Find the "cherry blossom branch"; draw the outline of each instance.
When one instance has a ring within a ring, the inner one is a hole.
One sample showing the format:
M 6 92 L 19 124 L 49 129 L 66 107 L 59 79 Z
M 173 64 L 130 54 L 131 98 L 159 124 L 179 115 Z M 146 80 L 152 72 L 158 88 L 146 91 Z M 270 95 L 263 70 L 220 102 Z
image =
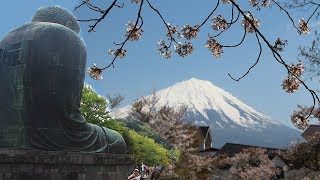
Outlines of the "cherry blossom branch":
M 240 78 L 233 78 L 229 72 L 228 74 L 232 80 L 238 81 L 248 75 L 251 71 L 260 61 L 263 48 L 262 47 L 262 40 L 271 51 L 276 61 L 283 65 L 286 69 L 288 73 L 288 78 L 283 81 L 283 89 L 290 93 L 295 92 L 299 87 L 302 84 L 306 90 L 310 93 L 313 99 L 313 105 L 310 112 L 305 118 L 309 118 L 316 105 L 316 100 L 320 104 L 319 98 L 315 92 L 307 86 L 305 82 L 301 78 L 303 68 L 303 64 L 291 65 L 287 64 L 280 55 L 279 51 L 283 51 L 284 47 L 287 43 L 287 41 L 283 41 L 278 38 L 274 46 L 270 43 L 257 27 L 260 26 L 260 21 L 254 18 L 251 12 L 242 10 L 235 0 L 223 0 L 223 3 L 229 3 L 232 5 L 230 23 L 220 14 L 212 18 L 212 29 L 219 32 L 214 36 L 210 36 L 206 43 L 206 47 L 211 51 L 213 56 L 217 58 L 221 57 L 223 53 L 223 48 L 237 47 L 244 43 L 247 33 L 255 33 L 256 38 L 259 46 L 259 53 L 256 60 Z M 170 42 L 168 46 L 163 39 L 158 42 L 158 52 L 166 58 L 171 58 L 171 47 L 174 42 L 174 50 L 179 56 L 184 57 L 190 55 L 194 50 L 193 44 L 189 40 L 197 38 L 201 27 L 205 25 L 220 5 L 220 0 L 217 0 L 217 4 L 205 19 L 199 25 L 191 26 L 187 24 L 182 27 L 180 31 L 178 30 L 178 26 L 171 26 L 156 7 L 150 3 L 150 0 L 145 0 L 150 8 L 158 15 L 165 26 L 167 30 L 167 37 Z M 99 68 L 95 65 L 88 69 L 89 75 L 95 79 L 100 79 L 102 71 L 110 67 L 114 67 L 114 63 L 116 59 L 125 57 L 126 50 L 123 49 L 128 40 L 138 40 L 142 34 L 143 19 L 141 15 L 141 11 L 143 6 L 144 0 L 131 0 L 132 3 L 140 3 L 135 24 L 129 21 L 125 40 L 120 43 L 114 43 L 114 45 L 121 46 L 116 50 L 109 50 L 109 54 L 114 55 L 114 57 L 108 65 L 102 68 Z M 297 25 L 295 23 L 285 6 L 275 0 L 270 0 L 275 4 L 283 11 L 284 11 L 295 29 L 301 34 L 306 34 L 310 32 L 310 28 L 308 26 L 310 19 L 316 15 L 319 10 L 320 5 L 312 1 L 308 1 L 303 4 L 298 0 L 292 3 L 301 3 L 299 6 L 304 7 L 310 5 L 311 7 L 317 6 L 307 20 L 301 19 Z M 244 32 L 240 42 L 234 45 L 221 45 L 215 38 L 219 36 L 227 30 L 239 20 L 241 14 L 243 17 L 241 24 L 244 28 Z M 76 7 L 75 10 L 83 6 L 87 6 L 91 10 L 102 14 L 101 18 L 95 18 L 83 20 L 78 20 L 82 22 L 94 22 L 94 24 L 89 26 L 90 27 L 89 32 L 94 31 L 94 29 L 107 15 L 113 7 L 123 8 L 124 4 L 118 5 L 116 0 L 105 10 L 102 9 L 88 2 L 91 0 L 83 0 L 81 4 Z M 249 1 L 250 4 L 260 10 L 260 2 L 262 7 L 268 6 L 269 1 Z M 178 37 L 186 40 L 184 43 L 176 41 Z M 235 8 L 238 12 L 239 15 L 235 16 Z
M 308 17 L 306 22 L 304 23 L 308 24 L 311 18 L 314 17 L 314 16 L 319 9 L 320 8 L 320 4 L 312 1 L 306 2 L 291 2 L 293 3 L 297 3 L 297 6 L 293 6 L 292 4 L 288 3 L 284 3 L 284 6 L 281 6 L 280 3 L 274 0 L 272 0 L 278 7 L 286 13 L 288 18 L 289 18 L 292 23 L 295 29 L 296 28 L 300 34 L 301 32 L 301 30 L 297 27 L 296 27 L 294 22 L 290 14 L 284 7 L 293 8 L 302 8 L 308 5 L 310 5 L 310 7 L 308 9 L 312 8 L 313 6 L 317 6 L 316 7 L 313 11 L 311 15 Z
M 313 111 L 314 110 L 316 105 L 316 101 L 318 101 L 318 105 L 320 104 L 320 100 L 318 96 L 315 91 L 309 88 L 304 81 L 300 79 L 297 75 L 290 70 L 289 65 L 287 65 L 278 52 L 274 51 L 273 54 L 274 58 L 279 62 L 284 65 L 285 69 L 286 68 L 289 75 L 292 76 L 302 84 L 307 91 L 311 94 L 313 101 L 313 105 L 311 106 L 311 110 L 306 117 L 303 118 L 307 119 L 312 115 Z
M 304 87 L 311 95 L 313 100 L 313 103 L 310 114 L 305 117 L 307 119 L 311 116 L 312 112 L 316 105 L 316 99 L 318 102 L 318 104 L 320 104 L 320 100 L 316 93 L 306 85 L 306 83 L 302 80 L 294 73 L 290 70 L 290 66 L 287 64 L 285 62 L 282 58 L 281 56 L 274 48 L 266 38 L 259 30 L 251 20 L 249 17 L 247 17 L 240 7 L 234 0 L 230 0 L 231 3 L 235 5 L 235 6 L 242 15 L 243 15 L 244 19 L 250 23 L 252 27 L 255 31 L 263 40 L 269 48 L 273 54 L 276 60 L 286 68 L 288 72 L 288 74 L 296 78 Z
M 120 43 L 121 45 L 119 49 L 117 49 L 117 52 L 122 52 L 124 49 L 123 48 L 127 42 L 130 38 L 133 33 L 137 31 L 142 28 L 143 23 L 143 19 L 141 15 L 142 8 L 144 0 L 141 0 L 141 1 L 138 12 L 136 20 L 134 24 L 133 30 L 128 34 L 125 40 L 121 43 Z M 116 53 L 114 54 L 115 56 L 112 60 L 110 64 L 102 68 L 101 67 L 101 72 L 102 71 L 112 66 L 114 69 L 114 63 L 118 56 L 122 54 L 119 53 Z M 140 19 L 142 23 L 141 24 L 139 27 L 137 27 L 139 22 Z
M 257 33 L 263 40 L 272 52 L 276 54 L 277 56 L 281 57 L 281 55 L 273 48 L 275 47 L 271 45 L 271 44 L 260 31 L 255 25 L 249 17 L 248 18 L 244 11 L 243 12 L 239 5 L 234 2 L 234 0 L 230 0 L 231 4 L 232 2 L 238 10 L 243 16 L 246 21 L 250 23 L 252 28 L 254 29 L 255 33 Z M 282 57 L 280 60 L 276 58 L 278 62 L 279 62 L 285 66 L 287 68 L 290 66 L 286 64 L 285 61 L 282 60 Z
M 215 37 L 215 38 L 219 36 L 223 33 L 228 29 L 239 20 L 240 16 L 240 12 L 238 12 L 238 14 L 235 20 L 234 17 L 234 7 L 232 4 L 232 14 L 230 22 L 227 23 L 227 28 L 224 30 L 219 32 L 218 34 L 212 36 L 214 37 Z

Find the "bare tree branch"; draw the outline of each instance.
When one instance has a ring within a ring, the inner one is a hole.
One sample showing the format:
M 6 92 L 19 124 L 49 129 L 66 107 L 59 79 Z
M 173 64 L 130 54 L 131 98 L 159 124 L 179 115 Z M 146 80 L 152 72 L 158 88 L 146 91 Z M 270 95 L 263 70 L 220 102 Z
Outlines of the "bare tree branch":
M 109 105 L 111 109 L 112 109 L 119 106 L 124 99 L 124 97 L 120 95 L 114 95 L 112 96 L 108 94 L 106 96 L 109 102 Z
M 138 29 L 137 30 L 141 28 L 143 23 L 143 19 L 141 15 L 142 8 L 144 0 L 141 0 L 141 1 L 138 12 L 136 20 L 134 25 L 134 29 Z M 123 50 L 123 48 L 126 43 L 134 32 L 135 31 L 131 31 L 130 33 L 122 43 L 120 43 L 121 45 L 119 49 L 117 50 Z M 100 69 L 103 70 L 104 70 L 112 66 L 114 69 L 114 63 L 117 58 L 120 55 L 116 54 L 114 58 L 112 60 L 110 64 L 103 68 Z M 141 21 L 141 25 L 138 27 L 137 27 L 140 19 Z
M 83 22 L 87 22 L 94 21 L 96 22 L 92 25 L 89 25 L 89 29 L 88 32 L 94 32 L 95 27 L 104 19 L 106 18 L 106 17 L 109 13 L 111 9 L 115 6 L 119 6 L 115 4 L 117 3 L 117 0 L 114 0 L 110 6 L 105 10 L 103 10 L 100 8 L 89 3 L 89 0 L 83 0 L 83 2 L 74 9 L 74 11 L 81 7 L 81 6 L 85 5 L 90 9 L 97 12 L 101 13 L 103 15 L 99 18 L 96 18 L 84 20 L 79 20 L 78 18 L 78 21 Z

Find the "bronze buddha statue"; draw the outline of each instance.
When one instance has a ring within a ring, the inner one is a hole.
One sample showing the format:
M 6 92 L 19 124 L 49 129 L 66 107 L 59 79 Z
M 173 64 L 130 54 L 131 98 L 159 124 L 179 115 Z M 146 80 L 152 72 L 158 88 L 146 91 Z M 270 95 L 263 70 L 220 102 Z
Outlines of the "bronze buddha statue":
M 84 82 L 87 51 L 84 42 L 79 35 L 80 27 L 76 19 L 69 11 L 57 6 L 40 8 L 33 17 L 32 22 L 25 24 L 9 32 L 0 43 L 0 148 L 22 148 L 61 151 L 59 150 L 70 151 L 99 152 L 122 154 L 120 153 L 126 153 L 126 146 L 123 138 L 118 132 L 86 122 L 86 120 L 81 114 L 79 110 Z

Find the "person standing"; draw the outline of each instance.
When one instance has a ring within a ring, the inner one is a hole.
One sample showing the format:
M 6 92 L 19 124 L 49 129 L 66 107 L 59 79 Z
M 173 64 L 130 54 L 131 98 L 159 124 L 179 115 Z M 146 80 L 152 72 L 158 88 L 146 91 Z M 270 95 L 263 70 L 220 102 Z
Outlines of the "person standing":
M 140 174 L 139 169 L 135 169 L 132 174 L 128 177 L 128 180 L 140 180 L 141 179 L 141 175 Z
M 141 177 L 144 177 L 146 174 L 147 168 L 148 168 L 142 161 L 141 166 Z

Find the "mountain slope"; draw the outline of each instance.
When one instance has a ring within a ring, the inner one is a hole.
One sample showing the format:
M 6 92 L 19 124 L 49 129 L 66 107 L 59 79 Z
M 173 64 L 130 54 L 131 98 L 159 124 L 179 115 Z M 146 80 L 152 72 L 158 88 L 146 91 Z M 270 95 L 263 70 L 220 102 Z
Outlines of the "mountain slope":
M 255 110 L 227 92 L 208 81 L 200 80 L 193 78 L 189 80 L 177 83 L 165 89 L 158 91 L 157 95 L 160 99 L 158 103 L 158 107 L 165 105 L 176 107 L 183 105 L 187 106 L 188 110 L 186 116 L 186 120 L 200 126 L 210 126 L 212 131 L 215 147 L 221 147 L 225 142 L 239 143 L 263 146 L 278 147 L 276 148 L 284 147 L 290 144 L 290 142 L 300 139 L 300 132 L 283 125 L 275 122 L 266 116 L 256 111 Z M 123 118 L 127 117 L 131 106 L 127 106 L 116 111 L 116 116 Z

